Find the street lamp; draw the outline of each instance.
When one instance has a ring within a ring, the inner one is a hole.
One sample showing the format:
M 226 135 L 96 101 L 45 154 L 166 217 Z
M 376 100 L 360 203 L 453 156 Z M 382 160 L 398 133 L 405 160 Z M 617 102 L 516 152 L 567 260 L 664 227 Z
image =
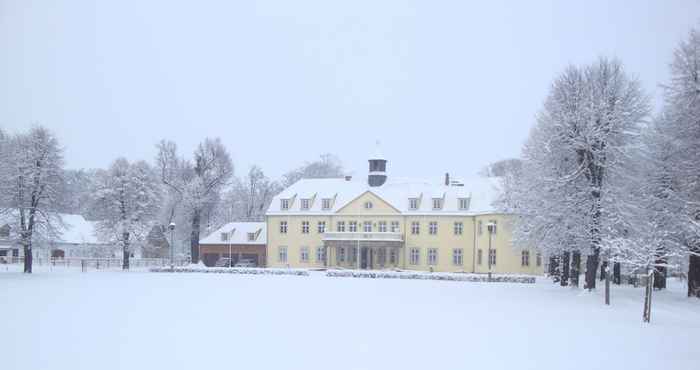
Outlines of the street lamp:
M 174 236 L 175 223 L 171 222 L 168 227 L 170 232 L 170 257 L 171 271 L 174 271 L 174 246 L 173 239 L 174 241 L 173 234 Z

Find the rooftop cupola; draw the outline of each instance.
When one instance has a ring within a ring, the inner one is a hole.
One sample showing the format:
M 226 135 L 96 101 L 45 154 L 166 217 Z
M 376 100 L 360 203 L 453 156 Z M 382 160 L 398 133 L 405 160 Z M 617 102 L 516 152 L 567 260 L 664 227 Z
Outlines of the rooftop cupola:
M 369 162 L 369 169 L 368 182 L 369 186 L 373 187 L 377 187 L 381 186 L 385 183 L 387 178 L 386 173 L 386 165 L 387 161 L 381 153 L 379 146 L 379 142 L 377 141 L 375 153 L 370 157 Z

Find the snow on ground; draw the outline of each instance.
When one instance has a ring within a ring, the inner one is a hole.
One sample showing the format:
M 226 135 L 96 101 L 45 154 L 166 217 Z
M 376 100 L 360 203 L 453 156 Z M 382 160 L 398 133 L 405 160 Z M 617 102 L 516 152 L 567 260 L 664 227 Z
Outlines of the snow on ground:
M 674 281 L 670 290 L 656 294 L 651 325 L 641 324 L 643 288 L 615 287 L 612 307 L 603 306 L 601 292 L 591 293 L 555 286 L 544 280 L 535 284 L 477 283 L 381 279 L 329 278 L 314 272 L 310 277 L 213 274 L 180 274 L 108 271 L 82 273 L 78 270 L 42 269 L 30 276 L 0 267 L 0 369 L 216 369 L 220 368 L 311 369 L 588 369 L 608 367 L 618 369 L 697 369 L 697 339 L 700 329 L 700 301 L 685 298 L 682 285 Z

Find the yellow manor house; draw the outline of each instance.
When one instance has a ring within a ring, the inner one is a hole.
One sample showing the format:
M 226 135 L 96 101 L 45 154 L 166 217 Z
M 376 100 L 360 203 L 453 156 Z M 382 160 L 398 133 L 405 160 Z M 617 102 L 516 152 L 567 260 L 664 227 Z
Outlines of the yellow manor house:
M 368 179 L 359 181 L 350 177 L 325 179 L 302 179 L 275 197 L 266 213 L 267 233 L 267 267 L 373 269 L 398 269 L 432 271 L 519 274 L 543 274 L 542 257 L 533 250 L 513 248 L 506 220 L 507 215 L 496 212 L 491 205 L 498 191 L 493 179 L 484 178 L 466 183 L 449 180 L 449 175 L 440 183 L 419 182 L 388 178 L 386 171 L 387 160 L 377 153 L 369 161 Z

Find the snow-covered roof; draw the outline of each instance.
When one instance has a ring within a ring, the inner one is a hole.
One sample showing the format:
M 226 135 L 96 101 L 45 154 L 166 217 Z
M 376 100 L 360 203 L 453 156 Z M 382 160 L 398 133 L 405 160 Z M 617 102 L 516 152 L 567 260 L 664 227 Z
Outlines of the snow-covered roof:
M 85 220 L 84 216 L 73 214 L 61 214 L 60 216 L 65 227 L 61 228 L 62 235 L 55 241 L 59 243 L 80 244 L 101 244 L 95 233 L 95 222 Z
M 266 215 L 325 214 L 333 214 L 355 199 L 366 192 L 370 192 L 387 202 L 403 214 L 454 214 L 467 215 L 491 213 L 497 212 L 492 204 L 496 199 L 499 191 L 498 181 L 493 178 L 475 178 L 468 181 L 463 181 L 464 186 L 448 186 L 443 183 L 433 183 L 422 181 L 409 180 L 390 177 L 384 185 L 377 187 L 370 187 L 365 178 L 348 180 L 342 178 L 320 179 L 302 179 L 283 191 L 273 199 Z M 433 209 L 433 198 L 443 198 L 443 207 L 438 210 Z M 313 199 L 308 210 L 301 210 L 301 199 Z M 418 198 L 418 209 L 409 209 L 409 202 L 411 198 Z M 459 199 L 468 198 L 469 207 L 465 210 L 460 208 Z M 331 209 L 322 209 L 322 199 L 331 199 Z M 281 199 L 289 199 L 289 209 L 282 210 Z
M 217 245 L 227 245 L 231 244 L 236 245 L 266 245 L 266 222 L 233 222 L 224 225 L 206 237 L 200 240 L 200 244 Z M 225 232 L 227 235 L 225 239 L 221 237 Z

